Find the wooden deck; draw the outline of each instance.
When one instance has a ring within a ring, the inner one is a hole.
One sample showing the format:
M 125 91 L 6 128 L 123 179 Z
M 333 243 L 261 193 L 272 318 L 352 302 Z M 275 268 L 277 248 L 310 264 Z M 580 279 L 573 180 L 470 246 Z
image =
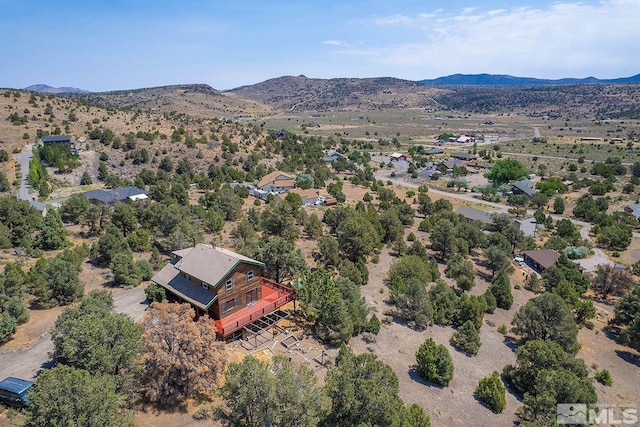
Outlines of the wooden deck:
M 223 319 L 215 321 L 217 333 L 220 337 L 224 338 L 243 328 L 245 326 L 275 311 L 282 306 L 295 299 L 295 294 L 291 288 L 263 278 L 262 281 L 262 299 L 256 302 L 253 306 L 244 308 Z

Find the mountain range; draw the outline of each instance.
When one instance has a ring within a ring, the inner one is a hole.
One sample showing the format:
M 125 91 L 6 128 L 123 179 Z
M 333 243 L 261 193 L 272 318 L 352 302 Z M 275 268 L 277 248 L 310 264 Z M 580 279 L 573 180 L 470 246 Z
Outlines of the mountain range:
M 88 93 L 89 91 L 73 87 L 57 87 L 59 88 L 49 86 L 44 84 L 37 84 L 24 88 L 23 90 L 36 92 L 41 93 L 50 93 L 54 94 L 69 93 Z
M 578 78 L 546 79 L 542 79 L 526 77 L 519 77 L 508 75 L 484 74 L 456 74 L 433 79 L 428 79 L 417 81 L 421 84 L 430 86 L 453 85 L 490 86 L 519 86 L 542 85 L 593 84 L 635 83 L 640 83 L 640 74 L 629 77 L 610 79 L 599 79 L 594 77 Z
M 628 77 L 609 79 L 599 79 L 594 77 L 578 78 L 544 79 L 497 74 L 455 74 L 432 79 L 424 79 L 413 83 L 428 86 L 454 86 L 458 85 L 475 86 L 515 86 L 595 84 L 640 83 L 640 74 Z M 396 84 L 400 82 L 407 84 L 411 81 L 388 77 L 364 79 L 352 78 L 322 79 L 309 79 L 302 75 L 295 78 L 287 76 L 271 79 L 252 85 L 242 86 L 225 92 L 241 93 L 248 88 L 270 86 L 275 82 L 282 83 L 283 79 L 294 81 L 294 90 L 308 83 L 322 81 L 353 85 L 371 83 Z M 89 91 L 73 87 L 52 87 L 45 84 L 35 84 L 23 89 L 41 93 L 52 93 L 56 94 L 67 93 L 88 93 Z M 269 95 L 265 93 L 265 98 Z

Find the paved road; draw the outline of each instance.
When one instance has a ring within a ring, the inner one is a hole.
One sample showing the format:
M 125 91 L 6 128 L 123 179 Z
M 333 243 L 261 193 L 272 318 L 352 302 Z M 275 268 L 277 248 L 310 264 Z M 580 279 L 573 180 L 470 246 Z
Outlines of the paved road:
M 30 193 L 30 186 L 27 181 L 29 170 L 29 163 L 33 156 L 32 149 L 34 145 L 30 143 L 26 145 L 22 151 L 17 155 L 17 161 L 20 165 L 21 169 L 21 181 L 17 196 L 21 200 L 34 201 L 35 199 L 34 195 Z
M 552 156 L 535 154 L 519 153 L 507 152 L 503 152 L 504 155 L 526 157 L 536 157 L 539 159 L 549 159 L 556 160 L 577 161 L 577 158 L 573 158 L 556 156 Z M 621 162 L 622 165 L 628 166 L 632 166 L 634 164 L 630 162 Z M 584 159 L 585 163 L 593 163 L 595 160 Z
M 542 137 L 541 136 L 540 132 L 539 127 L 533 127 L 534 133 L 534 137 L 538 138 Z
M 53 350 L 53 344 L 49 333 L 48 332 L 28 347 L 19 350 L 8 352 L 0 352 L 0 379 L 9 376 L 15 376 L 20 378 L 29 379 L 35 378 L 40 370 L 51 366 L 49 355 Z M 117 291 L 114 295 L 114 303 L 117 312 L 125 313 L 131 316 L 135 320 L 141 319 L 147 307 L 146 298 L 143 285 L 132 289 Z

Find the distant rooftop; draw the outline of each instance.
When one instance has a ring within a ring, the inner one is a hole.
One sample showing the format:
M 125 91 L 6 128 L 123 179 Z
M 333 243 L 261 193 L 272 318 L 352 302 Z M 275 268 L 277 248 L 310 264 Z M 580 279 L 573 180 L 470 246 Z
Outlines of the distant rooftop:
M 45 144 L 50 143 L 66 143 L 71 141 L 71 137 L 67 135 L 55 135 L 51 136 L 43 136 L 41 141 Z
M 84 193 L 85 197 L 89 200 L 93 200 L 108 204 L 113 204 L 127 200 L 136 200 L 148 198 L 147 193 L 136 187 L 124 187 L 116 189 L 106 190 L 99 189 L 97 190 L 91 190 Z

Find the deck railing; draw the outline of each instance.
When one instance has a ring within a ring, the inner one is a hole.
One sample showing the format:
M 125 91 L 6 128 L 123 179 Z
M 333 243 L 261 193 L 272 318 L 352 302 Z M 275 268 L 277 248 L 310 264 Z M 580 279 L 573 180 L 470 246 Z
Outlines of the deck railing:
M 289 285 L 282 284 L 270 279 L 262 277 L 262 284 L 270 288 L 280 291 L 289 292 L 293 292 L 293 288 Z
M 285 285 L 281 285 L 277 288 L 284 294 L 267 305 L 260 304 L 261 306 L 252 310 L 232 323 L 228 324 L 225 322 L 223 327 L 223 321 L 216 321 L 217 331 L 220 336 L 225 337 L 239 330 L 245 326 L 275 311 L 279 308 L 291 301 L 295 300 L 295 293 Z M 269 281 L 277 285 L 280 285 L 275 282 Z M 249 310 L 248 307 L 242 310 Z M 263 279 L 263 281 L 269 279 Z

